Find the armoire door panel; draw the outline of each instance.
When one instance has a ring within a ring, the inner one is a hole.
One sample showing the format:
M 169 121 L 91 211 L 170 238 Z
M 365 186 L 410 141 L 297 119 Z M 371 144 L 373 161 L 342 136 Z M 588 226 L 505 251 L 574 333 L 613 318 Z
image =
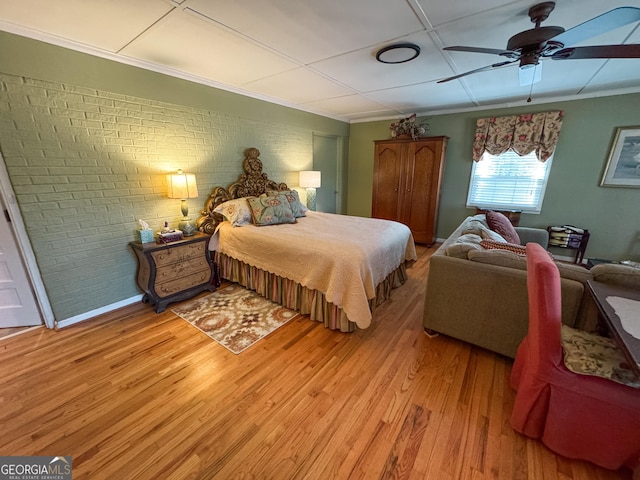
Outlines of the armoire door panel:
M 434 230 L 434 222 L 435 216 L 428 213 L 433 211 L 434 204 L 433 192 L 436 187 L 434 184 L 434 174 L 437 174 L 438 162 L 434 151 L 430 145 L 415 145 L 415 151 L 411 168 L 412 173 L 410 190 L 411 192 L 411 198 L 407 205 L 407 219 L 406 224 L 410 226 L 414 236 L 414 240 L 421 243 L 433 243 L 432 237 Z
M 384 146 L 380 148 L 376 148 L 376 156 L 374 168 L 374 183 L 372 209 L 372 217 L 393 220 L 397 220 L 397 211 L 401 196 L 401 173 L 402 159 L 401 161 L 402 145 L 398 146 Z

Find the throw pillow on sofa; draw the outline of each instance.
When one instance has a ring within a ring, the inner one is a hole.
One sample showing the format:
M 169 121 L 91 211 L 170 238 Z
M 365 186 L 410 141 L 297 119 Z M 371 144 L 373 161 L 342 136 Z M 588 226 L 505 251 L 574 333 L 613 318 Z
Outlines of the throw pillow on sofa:
M 501 235 L 496 232 L 491 230 L 486 224 L 486 223 L 479 219 L 471 218 L 467 219 L 463 225 L 461 234 L 474 234 L 479 236 L 483 239 L 487 239 L 492 240 L 498 242 L 504 242 L 506 241 Z
M 473 234 L 463 234 L 445 249 L 446 255 L 458 258 L 467 258 L 467 253 L 472 250 L 481 250 L 480 242 L 483 240 L 479 235 Z
M 506 250 L 522 255 L 526 255 L 526 247 L 521 245 L 507 242 L 498 242 L 491 240 L 483 240 L 480 245 L 486 249 L 493 249 Z
M 493 211 L 486 211 L 486 220 L 488 225 L 491 230 L 501 235 L 508 243 L 519 244 L 521 243 L 518 234 L 508 218 L 503 214 Z

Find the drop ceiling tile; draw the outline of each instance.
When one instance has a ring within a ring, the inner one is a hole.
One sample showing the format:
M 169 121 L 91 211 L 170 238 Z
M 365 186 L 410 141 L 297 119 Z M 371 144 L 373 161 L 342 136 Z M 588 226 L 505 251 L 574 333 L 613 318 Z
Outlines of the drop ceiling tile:
M 301 67 L 284 72 L 245 84 L 243 88 L 269 96 L 294 103 L 306 103 L 326 98 L 330 98 L 349 95 L 354 93 L 353 90 L 344 87 L 305 67 Z
M 582 74 L 589 76 L 589 73 L 582 72 L 576 76 L 569 75 L 565 69 L 559 67 L 556 62 L 550 60 L 543 63 L 542 80 L 534 85 L 519 86 L 518 69 L 516 65 L 464 77 L 466 84 L 473 93 L 475 99 L 479 105 L 488 105 L 504 103 L 514 103 L 525 102 L 531 94 L 533 101 L 551 98 L 557 91 L 559 96 L 569 96 L 578 94 L 582 86 Z M 582 66 L 586 69 L 593 70 L 594 66 Z
M 298 64 L 257 45 L 214 23 L 188 13 L 178 12 L 178 14 L 168 16 L 123 50 L 123 55 L 156 63 L 231 86 L 239 86 L 255 80 L 295 68 Z
M 421 49 L 420 55 L 415 59 L 409 62 L 400 64 L 386 64 L 378 62 L 375 58 L 376 52 L 385 45 L 381 44 L 375 47 L 356 51 L 312 64 L 311 67 L 344 84 L 359 91 L 365 92 L 406 85 L 437 79 L 451 74 L 451 69 L 445 61 L 442 54 L 426 33 L 423 32 L 399 39 L 396 43 L 408 42 L 417 44 Z
M 457 108 L 472 107 L 473 103 L 463 91 L 461 92 L 456 86 L 448 84 L 439 84 L 432 82 L 409 86 L 382 90 L 368 93 L 368 95 L 383 104 L 391 105 L 403 113 L 410 113 L 419 111 L 440 109 L 445 108 Z
M 583 93 L 595 93 L 604 90 L 630 89 L 634 88 L 640 92 L 640 59 L 611 59 L 605 62 L 605 67 L 598 71 L 584 89 Z M 635 68 L 629 68 L 630 65 Z
M 510 5 L 498 11 L 485 12 L 437 27 L 435 31 L 445 46 L 461 45 L 501 49 L 506 48 L 508 39 L 515 34 L 533 27 L 522 8 L 517 5 Z M 487 55 L 488 59 L 493 56 Z
M 156 0 L 121 0 L 99 1 L 73 0 L 1 0 L 0 5 L 0 19 L 42 32 L 112 52 L 117 51 L 172 9 L 172 5 Z
M 276 50 L 306 64 L 399 37 L 423 29 L 422 25 L 407 2 L 390 2 L 386 0 L 295 0 L 270 0 L 266 9 L 264 0 L 250 0 L 229 2 L 221 0 L 194 0 L 189 3 L 189 7 L 237 31 L 241 31 L 258 42 L 269 45 Z
M 439 25 L 486 11 L 492 10 L 513 3 L 508 0 L 486 0 L 482 1 L 474 0 L 459 0 L 448 2 L 435 2 L 427 0 L 416 0 L 420 6 L 431 24 L 435 26 Z M 525 4 L 529 5 L 530 1 Z
M 389 106 L 381 104 L 363 95 L 356 94 L 342 97 L 331 98 L 307 103 L 304 105 L 310 108 L 318 109 L 326 111 L 333 115 L 344 116 L 349 116 L 354 114 L 387 111 Z

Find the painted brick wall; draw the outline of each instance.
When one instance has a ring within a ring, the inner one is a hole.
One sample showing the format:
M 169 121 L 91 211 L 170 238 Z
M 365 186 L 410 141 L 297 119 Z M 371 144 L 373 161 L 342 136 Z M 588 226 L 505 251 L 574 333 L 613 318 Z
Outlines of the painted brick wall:
M 258 147 L 266 171 L 272 179 L 297 185 L 297 171 L 312 167 L 312 131 L 299 125 L 285 125 L 244 119 L 214 112 L 127 96 L 86 88 L 0 74 L 0 146 L 56 319 L 60 321 L 140 294 L 134 282 L 136 261 L 128 246 L 140 217 L 157 229 L 167 220 L 175 226 L 180 218 L 180 201 L 166 198 L 166 174 L 180 169 L 196 174 L 200 197 L 189 201 L 190 217 L 195 220 L 213 186 L 233 183 L 241 172 L 244 149 Z

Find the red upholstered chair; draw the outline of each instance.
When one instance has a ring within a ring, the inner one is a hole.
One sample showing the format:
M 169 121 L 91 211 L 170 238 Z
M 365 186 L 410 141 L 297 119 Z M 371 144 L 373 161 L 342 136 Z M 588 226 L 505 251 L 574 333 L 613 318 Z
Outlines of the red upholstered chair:
M 527 276 L 529 303 L 529 321 L 528 334 L 518 348 L 511 376 L 511 384 L 517 391 L 511 422 L 513 428 L 524 435 L 541 440 L 551 450 L 565 457 L 590 461 L 605 468 L 617 469 L 624 465 L 640 470 L 640 390 L 608 379 L 595 376 L 577 374 L 566 368 L 563 359 L 563 349 L 561 341 L 561 296 L 559 272 L 547 252 L 538 244 L 528 243 L 527 247 Z

